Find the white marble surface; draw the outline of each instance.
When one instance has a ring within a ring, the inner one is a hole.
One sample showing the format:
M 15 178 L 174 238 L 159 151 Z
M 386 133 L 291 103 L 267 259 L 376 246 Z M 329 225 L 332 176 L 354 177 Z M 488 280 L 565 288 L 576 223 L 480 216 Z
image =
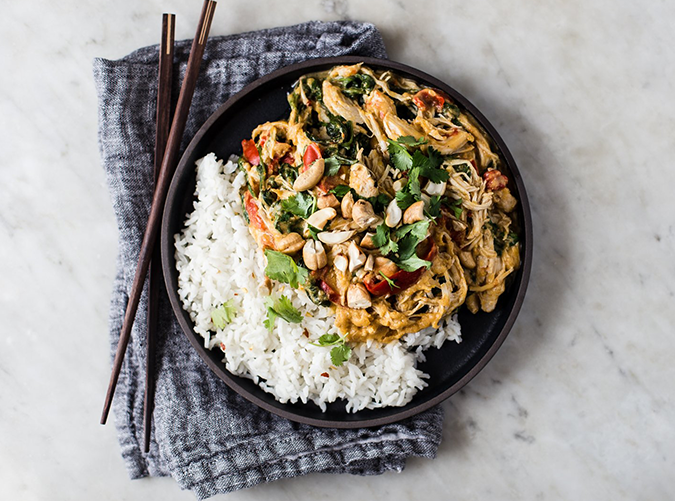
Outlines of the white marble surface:
M 531 197 L 536 241 L 531 285 L 520 316 L 508 340 L 488 367 L 462 392 L 446 402 L 444 440 L 435 461 L 412 459 L 404 472 L 368 478 L 322 475 L 286 480 L 229 495 L 228 500 L 279 499 L 412 499 L 669 500 L 675 498 L 675 298 L 675 205 L 673 201 L 675 138 L 675 44 L 673 3 L 594 0 L 583 2 L 453 2 L 430 0 L 416 8 L 414 2 L 370 0 L 243 2 L 220 0 L 211 33 L 225 34 L 310 20 L 354 19 L 371 21 L 381 29 L 392 58 L 433 73 L 465 94 L 495 123 L 518 161 Z M 169 479 L 129 480 L 120 456 L 113 426 L 100 427 L 98 421 L 108 377 L 107 311 L 116 251 L 116 228 L 96 145 L 97 112 L 90 62 L 96 56 L 119 58 L 137 47 L 156 43 L 161 12 L 172 11 L 178 14 L 177 37 L 192 37 L 201 2 L 170 0 L 88 2 L 36 0 L 6 3 L 0 21 L 0 318 L 0 499 L 45 500 L 194 499 Z

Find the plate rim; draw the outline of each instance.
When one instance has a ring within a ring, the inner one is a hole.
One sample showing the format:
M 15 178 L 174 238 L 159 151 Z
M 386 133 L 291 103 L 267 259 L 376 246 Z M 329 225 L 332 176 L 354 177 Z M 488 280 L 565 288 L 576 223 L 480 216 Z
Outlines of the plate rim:
M 232 390 L 257 406 L 292 421 L 324 428 L 338 428 L 345 429 L 380 426 L 400 421 L 418 414 L 444 401 L 462 388 L 478 374 L 496 354 L 510 332 L 522 307 L 529 282 L 532 264 L 533 232 L 531 211 L 523 179 L 515 161 L 506 144 L 490 121 L 462 94 L 448 84 L 418 69 L 399 62 L 386 59 L 350 55 L 310 59 L 282 67 L 248 84 L 218 107 L 201 126 L 189 143 L 173 173 L 162 216 L 160 245 L 163 276 L 174 315 L 187 338 L 212 371 Z M 520 271 L 520 279 L 513 304 L 506 320 L 498 335 L 488 349 L 463 377 L 437 395 L 426 401 L 387 416 L 344 421 L 336 420 L 324 420 L 300 415 L 283 407 L 276 407 L 242 388 L 235 379 L 242 378 L 229 372 L 222 362 L 217 363 L 208 355 L 209 351 L 197 337 L 192 323 L 188 323 L 180 312 L 185 311 L 172 284 L 172 261 L 169 255 L 173 253 L 173 235 L 168 235 L 171 226 L 170 212 L 177 195 L 180 173 L 187 168 L 186 164 L 214 123 L 234 105 L 260 87 L 278 78 L 299 70 L 310 72 L 320 66 L 361 63 L 367 66 L 385 67 L 392 70 L 405 72 L 431 85 L 446 91 L 462 105 L 479 123 L 497 145 L 512 174 L 512 180 L 518 188 L 520 209 L 522 213 L 524 241 Z

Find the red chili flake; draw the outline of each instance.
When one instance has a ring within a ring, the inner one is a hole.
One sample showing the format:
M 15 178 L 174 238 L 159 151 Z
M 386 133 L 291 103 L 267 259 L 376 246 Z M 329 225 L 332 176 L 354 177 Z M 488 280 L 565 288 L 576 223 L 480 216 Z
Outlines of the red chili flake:
M 219 345 L 222 351 L 225 351 L 226 349 L 226 347 L 224 343 L 220 343 L 220 345 Z
M 329 377 L 329 374 L 326 372 L 325 372 L 320 375 L 324 377 Z
M 307 338 L 311 337 L 309 335 L 309 334 L 308 330 L 305 328 L 303 331 L 303 335 Z

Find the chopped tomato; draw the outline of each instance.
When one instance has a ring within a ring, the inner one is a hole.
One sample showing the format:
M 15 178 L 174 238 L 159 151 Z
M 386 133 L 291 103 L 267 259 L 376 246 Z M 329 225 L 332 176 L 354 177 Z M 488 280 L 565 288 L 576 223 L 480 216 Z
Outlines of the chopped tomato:
M 244 196 L 245 208 L 248 214 L 251 226 L 260 235 L 262 246 L 265 247 L 274 249 L 274 241 L 273 237 L 269 232 L 264 222 L 259 213 L 259 207 L 257 202 L 247 190 Z
M 255 143 L 252 138 L 247 140 L 243 140 L 241 144 L 242 144 L 243 155 L 246 160 L 252 165 L 256 166 L 260 164 L 260 158 L 258 150 Z
M 318 145 L 315 143 L 311 143 L 306 149 L 303 156 L 303 166 L 300 171 L 306 171 L 312 163 L 316 160 L 323 157 Z
M 333 303 L 338 305 L 342 304 L 340 296 L 326 281 L 320 279 L 319 282 L 320 287 L 327 295 L 329 300 Z
M 506 187 L 508 183 L 508 178 L 498 170 L 494 169 L 489 169 L 483 173 L 483 178 L 486 182 L 486 188 L 491 191 L 498 191 Z
M 330 190 L 341 184 L 346 184 L 337 176 L 330 176 L 326 177 L 323 177 L 317 186 L 317 187 L 323 194 L 327 194 Z
M 280 162 L 281 164 L 285 163 L 291 165 L 293 165 L 295 160 L 293 155 L 291 153 L 287 153 L 284 157 L 281 158 Z
M 388 281 L 383 279 L 378 280 L 379 277 L 372 281 L 363 282 L 367 289 L 373 296 L 381 296 L 387 294 L 397 294 L 416 283 L 427 268 L 423 268 L 410 272 L 403 270 L 399 270 L 387 278 L 394 284 L 393 288 Z M 435 257 L 437 249 L 433 241 L 430 241 L 430 246 L 423 259 L 430 261 Z
M 426 88 L 419 91 L 413 98 L 414 104 L 419 108 L 425 110 L 435 108 L 439 111 L 441 111 L 445 102 L 445 98 L 441 95 L 441 91 Z M 447 94 L 443 93 L 446 96 L 447 98 Z

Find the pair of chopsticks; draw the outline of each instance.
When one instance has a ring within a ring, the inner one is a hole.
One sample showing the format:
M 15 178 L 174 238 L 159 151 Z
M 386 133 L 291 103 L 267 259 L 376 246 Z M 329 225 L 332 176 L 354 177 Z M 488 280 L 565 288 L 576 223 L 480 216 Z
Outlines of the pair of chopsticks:
M 106 423 L 135 317 L 146 276 L 153 258 L 155 265 L 152 269 L 157 270 L 159 263 L 159 257 L 155 250 L 161 218 L 169 185 L 177 164 L 179 151 L 192 99 L 216 4 L 214 0 L 205 0 L 202 9 L 196 34 L 193 40 L 184 78 L 170 129 L 167 130 L 170 119 L 170 100 L 175 16 L 164 14 L 160 60 L 155 161 L 156 184 L 147 225 L 142 242 L 137 266 L 118 343 L 101 419 L 101 425 Z M 155 270 L 151 276 L 151 292 L 149 300 L 148 325 L 147 363 L 144 411 L 144 451 L 149 451 L 150 427 L 154 389 L 154 364 L 156 340 L 158 276 Z M 155 277 L 153 286 L 152 275 Z

